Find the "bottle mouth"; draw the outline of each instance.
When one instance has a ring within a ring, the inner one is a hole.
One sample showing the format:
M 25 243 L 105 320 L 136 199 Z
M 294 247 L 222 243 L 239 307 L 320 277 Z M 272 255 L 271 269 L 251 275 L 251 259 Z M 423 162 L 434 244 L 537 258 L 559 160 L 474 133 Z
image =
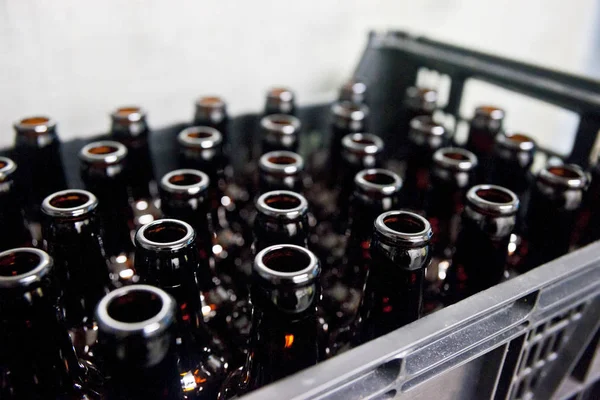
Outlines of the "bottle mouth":
M 308 211 L 308 203 L 305 197 L 300 194 L 291 191 L 280 190 L 263 193 L 258 199 L 256 205 L 257 211 L 261 214 L 272 217 L 290 220 L 295 220 L 305 215 Z
M 360 102 L 363 100 L 367 90 L 367 85 L 363 82 L 359 80 L 355 79 L 351 79 L 342 85 L 340 92 L 340 100 L 343 101 Z
M 355 121 L 360 121 L 365 120 L 369 113 L 369 109 L 366 105 L 362 104 L 357 104 L 353 102 L 349 101 L 340 101 L 335 103 L 332 107 L 332 112 L 334 116 L 339 117 L 343 119 Z
M 517 213 L 519 205 L 519 198 L 511 191 L 501 186 L 484 184 L 474 186 L 467 192 L 466 199 L 469 204 L 480 212 L 488 215 L 497 216 L 509 216 Z
M 206 126 L 193 126 L 185 129 L 178 134 L 178 141 L 182 146 L 203 149 L 212 149 L 221 145 L 223 139 L 221 133 L 216 129 Z
M 402 179 L 396 174 L 391 171 L 384 169 L 367 169 L 359 172 L 355 177 L 355 182 L 356 186 L 360 191 L 368 193 L 375 193 L 388 196 L 399 192 L 402 186 Z
M 48 254 L 41 250 L 33 248 L 15 248 L 0 253 L 0 288 L 8 288 L 27 287 L 42 280 L 50 271 L 53 264 L 52 260 Z
M 116 141 L 97 141 L 85 145 L 80 151 L 80 159 L 86 162 L 91 163 L 114 164 L 120 163 L 122 161 L 126 158 L 128 152 L 126 146 Z
M 423 217 L 415 213 L 401 210 L 385 212 L 379 215 L 375 221 L 374 226 L 376 232 L 383 241 L 389 242 L 394 245 L 415 246 L 423 246 L 429 243 L 433 234 L 430 223 Z
M 295 285 L 311 283 L 318 279 L 321 269 L 320 264 L 316 256 L 309 250 L 299 246 L 286 244 L 267 247 L 256 255 L 254 263 L 254 272 L 263 279 L 272 284 L 277 285 L 282 284 Z
M 20 120 L 14 124 L 14 128 L 18 133 L 31 134 L 43 134 L 48 132 L 54 130 L 56 126 L 56 122 L 48 117 L 44 116 L 34 116 L 30 117 L 27 117 Z
M 436 122 L 432 116 L 426 115 L 424 116 L 418 116 L 414 118 L 410 121 L 410 126 L 413 133 L 417 133 L 421 135 L 428 136 L 442 137 L 446 134 L 446 130 L 444 126 Z
M 160 289 L 149 285 L 131 285 L 114 290 L 102 298 L 97 306 L 96 317 L 101 331 L 121 338 L 131 336 L 141 336 L 146 338 L 158 336 L 173 325 L 175 318 L 175 302 L 167 293 Z
M 298 132 L 301 127 L 301 123 L 299 119 L 293 116 L 285 114 L 273 114 L 263 117 L 261 120 L 261 126 L 266 132 L 273 133 L 280 135 L 292 135 Z
M 216 96 L 204 96 L 199 99 L 196 103 L 197 107 L 201 108 L 212 109 L 224 109 L 226 104 L 224 100 L 220 97 Z
M 504 119 L 505 115 L 505 111 L 498 107 L 490 105 L 484 105 L 478 106 L 475 110 L 475 117 L 478 118 L 483 118 L 483 119 L 499 121 Z
M 135 237 L 136 241 L 136 245 L 145 249 L 158 252 L 175 251 L 185 248 L 194 242 L 195 238 L 195 230 L 186 222 L 174 219 L 159 219 L 143 226 L 138 230 Z
M 295 175 L 301 172 L 304 168 L 304 162 L 302 157 L 296 153 L 288 151 L 272 151 L 262 155 L 259 161 L 259 165 L 261 170 L 269 173 L 273 173 L 285 175 Z
M 547 166 L 538 172 L 538 180 L 551 186 L 557 186 L 566 189 L 585 189 L 588 184 L 588 177 L 581 167 L 573 164 L 564 164 L 566 165 L 554 166 Z
M 536 145 L 535 141 L 530 137 L 524 134 L 518 133 L 511 133 L 507 134 L 501 133 L 496 136 L 496 143 L 499 145 L 512 150 L 519 151 L 532 151 L 535 149 Z
M 167 192 L 177 194 L 195 195 L 206 190 L 209 186 L 210 182 L 208 175 L 201 171 L 192 169 L 178 169 L 170 172 L 164 175 L 160 183 L 162 189 Z
M 276 100 L 282 102 L 292 102 L 294 99 L 294 93 L 290 89 L 283 87 L 275 87 L 270 89 L 267 93 L 267 98 L 269 99 Z
M 437 106 L 438 96 L 437 91 L 429 88 L 425 88 L 414 86 L 410 86 L 412 87 L 408 87 L 405 93 L 405 101 L 409 107 L 415 107 L 422 108 L 426 110 L 433 110 Z
M 10 158 L 4 157 L 0 157 L 0 182 L 4 181 L 8 178 L 16 171 L 17 167 L 16 163 L 12 160 Z
M 87 214 L 93 211 L 98 205 L 98 201 L 95 195 L 88 191 L 76 189 L 69 189 L 53 193 L 46 197 L 42 203 L 42 211 L 47 215 L 53 217 L 75 217 Z
M 445 169 L 449 169 L 457 171 L 469 171 L 474 169 L 478 164 L 477 157 L 470 151 L 460 148 L 446 147 L 436 151 L 433 156 L 433 161 L 437 166 Z
M 355 133 L 346 135 L 342 139 L 342 147 L 347 151 L 362 155 L 374 155 L 382 152 L 384 147 L 384 143 L 382 139 L 373 134 L 365 133 Z
M 146 118 L 146 113 L 141 107 L 135 106 L 123 106 L 125 107 L 120 107 L 115 110 L 111 113 L 111 117 L 113 121 L 124 122 L 139 122 Z

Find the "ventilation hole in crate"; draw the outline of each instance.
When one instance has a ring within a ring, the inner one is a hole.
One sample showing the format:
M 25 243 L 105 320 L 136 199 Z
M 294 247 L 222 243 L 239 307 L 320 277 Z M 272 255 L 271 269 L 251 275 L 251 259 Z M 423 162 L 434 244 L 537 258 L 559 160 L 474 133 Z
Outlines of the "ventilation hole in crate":
M 525 391 L 525 385 L 523 381 L 522 381 L 518 383 L 514 398 L 515 400 L 522 399 Z
M 545 324 L 539 324 L 535 329 L 535 335 L 537 335 L 543 333 L 545 330 Z
M 568 311 L 560 314 L 559 314 L 554 317 L 550 320 L 550 327 L 555 326 L 562 322 L 570 317 L 571 310 Z
M 533 372 L 533 373 L 529 383 L 529 390 L 531 391 L 535 390 L 537 383 L 538 383 L 541 372 L 541 371 L 542 370 L 538 369 Z
M 561 348 L 563 339 L 564 337 L 564 329 L 559 331 L 558 331 L 555 336 L 556 336 L 555 340 L 552 346 L 552 353 L 556 353 Z
M 540 352 L 539 359 L 543 359 L 543 360 L 547 359 L 550 354 L 551 346 L 555 337 L 556 336 L 552 335 L 547 337 L 543 340 L 542 346 Z
M 526 367 L 532 367 L 537 361 L 538 360 L 537 355 L 538 343 L 536 343 L 531 347 L 527 356 L 527 360 L 525 366 Z
M 580 304 L 574 308 L 573 313 L 573 315 L 580 314 L 582 314 L 585 308 L 586 304 L 587 303 L 582 303 Z
M 387 400 L 392 399 L 396 396 L 397 392 L 397 390 L 393 389 L 395 390 L 391 390 L 381 395 L 374 398 L 372 399 L 375 400 Z

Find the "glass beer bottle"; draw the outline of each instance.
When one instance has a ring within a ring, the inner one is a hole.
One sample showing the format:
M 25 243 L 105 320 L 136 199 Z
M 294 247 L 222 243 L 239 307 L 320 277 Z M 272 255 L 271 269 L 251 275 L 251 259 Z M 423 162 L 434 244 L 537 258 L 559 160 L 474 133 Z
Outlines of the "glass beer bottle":
M 262 155 L 259 160 L 259 193 L 261 194 L 275 190 L 288 190 L 300 193 L 304 191 L 305 184 L 304 167 L 304 161 L 302 157 L 296 153 L 287 151 L 272 151 Z
M 301 124 L 300 120 L 292 115 L 280 114 L 271 114 L 262 118 L 260 122 L 261 132 L 261 154 L 273 151 L 283 150 L 296 152 L 298 148 L 299 138 L 301 128 Z
M 0 251 L 18 247 L 29 246 L 32 244 L 32 239 L 31 234 L 24 219 L 23 211 L 22 210 L 15 180 L 17 165 L 10 159 L 6 157 L 0 157 L 0 227 Z
M 280 114 L 295 115 L 296 111 L 295 100 L 295 95 L 290 89 L 283 87 L 274 87 L 269 89 L 266 96 L 266 100 L 264 112 L 264 115 Z
M 496 136 L 502 131 L 502 127 L 505 116 L 504 110 L 494 106 L 485 105 L 476 108 L 474 117 L 471 121 L 467 141 L 465 147 L 477 156 L 480 165 L 477 172 L 477 183 L 485 183 L 486 177 L 489 177 L 493 163 L 492 159 Z
M 340 89 L 339 96 L 339 101 L 347 101 L 358 104 L 366 104 L 367 90 L 367 85 L 362 81 L 356 78 L 352 78 L 343 84 Z
M 223 137 L 224 142 L 227 142 L 228 138 L 228 128 L 229 120 L 226 103 L 222 98 L 215 96 L 206 96 L 199 98 L 195 105 L 195 113 L 193 123 L 194 126 L 206 126 L 211 127 L 219 131 Z

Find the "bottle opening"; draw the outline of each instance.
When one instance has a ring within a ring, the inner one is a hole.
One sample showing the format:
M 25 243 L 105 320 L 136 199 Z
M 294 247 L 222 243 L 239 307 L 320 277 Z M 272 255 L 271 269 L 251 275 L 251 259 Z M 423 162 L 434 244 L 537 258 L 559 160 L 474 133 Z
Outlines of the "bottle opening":
M 380 173 L 375 173 L 365 174 L 362 178 L 368 182 L 378 185 L 389 185 L 394 184 L 396 183 L 396 179 L 392 176 L 391 175 L 379 172 Z
M 33 126 L 42 125 L 46 124 L 50 122 L 50 119 L 46 117 L 28 117 L 30 118 L 25 118 L 20 120 L 19 124 L 29 126 Z
M 268 158 L 268 162 L 279 165 L 292 165 L 297 163 L 297 161 L 295 158 L 286 156 L 273 156 Z
M 398 233 L 409 234 L 414 234 L 422 232 L 426 229 L 426 226 L 421 218 L 418 218 L 417 216 L 407 213 L 400 214 L 393 214 L 386 217 L 383 220 L 384 225 L 388 228 Z
M 513 197 L 508 193 L 502 190 L 494 188 L 489 188 L 485 189 L 480 189 L 475 192 L 478 197 L 491 203 L 504 204 L 510 203 L 514 201 Z
M 60 209 L 69 209 L 79 207 L 84 205 L 90 201 L 90 197 L 84 193 L 74 192 L 68 192 L 66 193 L 57 195 L 51 198 L 49 202 L 51 206 Z
M 270 122 L 276 125 L 286 126 L 289 125 L 293 125 L 292 121 L 288 120 L 290 119 L 276 118 L 270 118 Z
M 9 164 L 3 161 L 0 161 L 0 170 L 4 168 Z
M 500 108 L 494 106 L 488 105 L 483 105 L 485 106 L 480 106 L 476 108 L 475 115 L 478 116 L 486 117 L 492 119 L 502 119 L 504 116 L 504 110 Z
M 353 136 L 351 140 L 355 143 L 357 144 L 368 145 L 374 145 L 376 144 L 375 141 L 361 135 L 359 136 Z
M 282 246 L 264 254 L 262 261 L 266 267 L 274 271 L 284 273 L 293 273 L 303 271 L 311 265 L 312 260 L 306 252 L 292 247 L 284 247 Z
M 553 167 L 549 167 L 547 171 L 556 176 L 561 177 L 572 179 L 574 179 L 581 178 L 580 174 L 570 168 L 563 166 L 557 166 Z
M 464 154 L 463 154 L 456 152 L 446 152 L 442 155 L 446 158 L 458 161 L 470 161 L 470 158 Z
M 531 142 L 532 140 L 531 138 L 525 135 L 521 134 L 513 134 L 506 136 L 512 141 L 518 143 L 522 143 Z
M 276 195 L 269 196 L 265 199 L 265 203 L 270 207 L 280 210 L 289 210 L 297 208 L 302 205 L 302 201 L 297 197 L 291 195 L 283 194 L 274 194 Z
M 185 225 L 175 222 L 167 221 L 169 222 L 159 221 L 160 222 L 147 227 L 143 232 L 144 238 L 154 243 L 165 244 L 175 242 L 184 239 L 188 234 L 188 230 Z
M 189 137 L 196 139 L 204 139 L 212 137 L 212 134 L 209 132 L 199 131 L 195 131 L 197 132 L 190 132 L 186 135 Z
M 290 101 L 293 99 L 293 95 L 291 91 L 289 89 L 281 87 L 277 87 L 269 90 L 268 95 L 268 97 L 272 98 L 276 98 L 282 101 Z
M 174 185 L 179 186 L 189 186 L 194 185 L 199 183 L 203 181 L 203 177 L 195 174 L 185 173 L 174 175 L 168 179 L 168 182 Z
M 115 153 L 119 150 L 118 148 L 113 146 L 107 145 L 101 145 L 93 147 L 92 147 L 88 149 L 88 152 L 92 154 L 99 155 L 105 155 Z
M 163 300 L 155 293 L 144 290 L 134 290 L 112 299 L 107 306 L 107 312 L 110 317 L 117 321 L 125 323 L 139 323 L 154 318 L 163 309 Z
M 221 105 L 225 102 L 219 97 L 213 96 L 206 96 L 208 97 L 203 97 L 199 100 L 198 104 L 202 106 L 212 107 Z
M 121 117 L 127 117 L 132 114 L 136 114 L 141 113 L 141 109 L 138 107 L 121 107 L 116 110 L 116 114 Z
M 11 252 L 9 251 L 0 256 L 0 277 L 12 277 L 29 273 L 38 267 L 42 261 L 41 257 L 37 254 L 32 252 L 16 251 Z

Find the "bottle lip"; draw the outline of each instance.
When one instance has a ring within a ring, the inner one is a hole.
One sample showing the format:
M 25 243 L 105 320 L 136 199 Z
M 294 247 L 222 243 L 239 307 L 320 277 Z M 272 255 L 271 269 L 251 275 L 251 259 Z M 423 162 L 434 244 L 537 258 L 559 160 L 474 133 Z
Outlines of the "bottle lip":
M 192 126 L 181 131 L 178 135 L 178 140 L 179 144 L 188 147 L 203 149 L 212 149 L 217 147 L 223 142 L 222 134 L 217 129 L 206 126 Z
M 285 190 L 277 190 L 264 193 L 257 199 L 256 208 L 259 213 L 271 217 L 289 220 L 297 220 L 308 213 L 308 203 L 305 197 L 298 193 Z M 284 197 L 291 198 L 297 205 L 290 208 L 276 208 L 271 206 L 269 202 L 270 199 L 275 199 L 278 197 Z
M 281 86 L 270 88 L 267 92 L 267 98 L 284 102 L 291 102 L 294 100 L 295 96 L 292 90 L 288 88 Z
M 117 164 L 123 161 L 126 157 L 128 153 L 127 147 L 120 143 L 115 141 L 104 140 L 102 141 L 94 141 L 84 146 L 80 151 L 79 155 L 81 160 L 90 163 Z M 107 152 L 94 152 L 93 149 L 101 149 L 111 150 Z
M 434 89 L 415 86 L 411 86 L 406 89 L 405 95 L 408 100 L 417 100 L 424 105 L 432 104 L 435 105 L 438 99 L 438 92 Z
M 367 90 L 367 85 L 362 81 L 356 78 L 352 78 L 344 83 L 341 87 L 340 92 L 340 101 L 352 101 L 353 97 L 357 95 L 364 95 Z
M 402 180 L 398 175 L 391 171 L 386 169 L 379 169 L 376 168 L 372 169 L 366 169 L 361 171 L 356 174 L 354 182 L 355 182 L 356 186 L 360 191 L 370 193 L 375 193 L 388 196 L 399 192 L 403 184 Z M 383 175 L 388 180 L 384 183 L 377 183 L 370 179 L 371 176 Z
M 561 187 L 565 189 L 575 189 L 584 190 L 588 185 L 588 176 L 582 168 L 575 164 L 565 164 L 563 165 L 547 166 L 540 170 L 538 173 L 537 179 L 544 183 L 548 184 L 548 185 Z
M 515 193 L 508 189 L 498 185 L 483 184 L 476 185 L 469 189 L 466 195 L 467 202 L 476 209 L 486 214 L 494 216 L 509 216 L 517 213 L 519 206 L 519 200 Z
M 505 113 L 504 109 L 496 106 L 490 105 L 481 105 L 475 108 L 475 118 L 481 118 L 498 121 L 505 118 Z
M 14 129 L 19 133 L 26 133 L 41 134 L 49 132 L 56 128 L 56 122 L 49 117 L 40 115 L 35 116 L 27 117 L 20 120 L 14 123 Z
M 355 153 L 369 155 L 377 154 L 382 152 L 384 148 L 384 142 L 379 136 L 368 133 L 352 133 L 344 136 L 342 139 L 342 147 L 346 150 Z
M 427 136 L 437 136 L 441 137 L 446 134 L 446 130 L 444 126 L 436 122 L 434 118 L 428 115 L 418 116 L 414 118 L 410 122 L 410 126 L 413 131 Z
M 164 218 L 153 221 L 139 228 L 135 235 L 135 244 L 138 246 L 147 250 L 158 252 L 170 252 L 180 250 L 193 243 L 196 235 L 194 230 L 190 224 L 181 220 Z M 181 237 L 167 242 L 159 242 L 147 238 L 146 234 L 149 230 L 162 225 L 162 226 L 175 225 L 185 231 Z
M 380 236 L 393 244 L 415 246 L 422 246 L 429 243 L 433 234 L 431 226 L 428 220 L 417 214 L 409 211 L 401 210 L 393 210 L 382 213 L 378 216 L 374 223 L 375 230 Z M 412 230 L 406 229 L 401 230 L 394 227 L 393 222 L 397 222 L 399 218 L 408 224 L 415 227 Z
M 536 147 L 536 143 L 530 136 L 520 133 L 514 132 L 516 133 L 499 133 L 496 137 L 496 143 L 501 146 L 512 150 L 519 151 L 533 151 Z
M 161 189 L 167 192 L 177 194 L 196 195 L 204 191 L 209 187 L 210 179 L 208 175 L 201 171 L 193 169 L 177 169 L 165 174 L 162 178 L 160 182 Z M 188 175 L 195 181 L 190 184 L 181 185 L 176 183 L 178 175 L 183 178 L 183 176 Z
M 111 113 L 111 118 L 113 121 L 124 122 L 129 122 L 133 123 L 143 121 L 146 117 L 146 111 L 140 107 L 131 105 L 133 106 L 123 106 L 116 109 Z
M 256 255 L 253 266 L 254 272 L 263 279 L 273 285 L 300 285 L 310 283 L 318 279 L 321 269 L 320 263 L 317 257 L 309 250 L 303 247 L 289 244 L 275 245 L 265 248 Z M 287 252 L 290 253 L 295 252 L 296 254 L 305 258 L 306 263 L 305 267 L 293 272 L 285 272 L 269 268 L 268 263 L 269 256 L 274 254 Z
M 175 302 L 173 298 L 164 291 L 154 286 L 139 284 L 125 286 L 114 290 L 103 297 L 98 304 L 96 311 L 96 317 L 98 324 L 100 330 L 117 337 L 140 336 L 147 338 L 159 336 L 171 327 L 175 321 Z M 109 308 L 114 301 L 124 296 L 145 292 L 157 296 L 160 300 L 162 304 L 160 310 L 150 318 L 137 322 L 125 322 L 117 320 L 110 315 Z
M 280 135 L 291 135 L 295 134 L 299 131 L 301 127 L 301 123 L 299 119 L 291 115 L 283 114 L 272 114 L 263 117 L 260 122 L 262 129 L 267 132 L 274 133 Z
M 286 151 L 272 151 L 262 155 L 259 160 L 259 166 L 262 171 L 288 175 L 294 175 L 300 173 L 304 168 L 304 160 L 300 155 L 294 152 Z M 280 163 L 273 161 L 275 159 L 284 159 L 290 161 L 289 163 Z
M 37 261 L 35 267 L 26 272 L 17 275 L 5 276 L 0 275 L 0 288 L 10 288 L 27 287 L 40 281 L 50 273 L 53 266 L 53 259 L 45 252 L 35 248 L 22 247 L 7 250 L 0 253 L 0 265 L 3 259 L 16 255 L 29 255 L 29 257 L 35 257 Z
M 475 154 L 465 149 L 454 147 L 445 147 L 436 151 L 433 156 L 433 162 L 438 166 L 442 168 L 458 171 L 470 171 L 477 167 L 478 163 L 478 160 Z
M 213 95 L 208 96 L 203 96 L 196 100 L 196 108 L 211 109 L 211 110 L 218 109 L 224 109 L 226 106 L 226 102 L 219 96 Z
M 45 198 L 42 203 L 42 211 L 47 215 L 53 217 L 76 217 L 87 214 L 96 209 L 98 205 L 98 201 L 95 195 L 89 191 L 77 189 L 68 189 L 53 193 Z M 55 203 L 60 203 L 61 198 L 68 197 L 64 200 L 75 202 L 75 205 L 70 207 L 58 207 Z
M 357 104 L 353 102 L 349 101 L 338 101 L 332 105 L 332 112 L 334 116 L 340 117 L 344 119 L 355 121 L 360 121 L 365 120 L 369 113 L 369 108 L 364 104 Z
M 7 157 L 1 157 L 0 155 L 0 182 L 4 181 L 12 175 L 17 169 L 17 164 L 11 159 Z

